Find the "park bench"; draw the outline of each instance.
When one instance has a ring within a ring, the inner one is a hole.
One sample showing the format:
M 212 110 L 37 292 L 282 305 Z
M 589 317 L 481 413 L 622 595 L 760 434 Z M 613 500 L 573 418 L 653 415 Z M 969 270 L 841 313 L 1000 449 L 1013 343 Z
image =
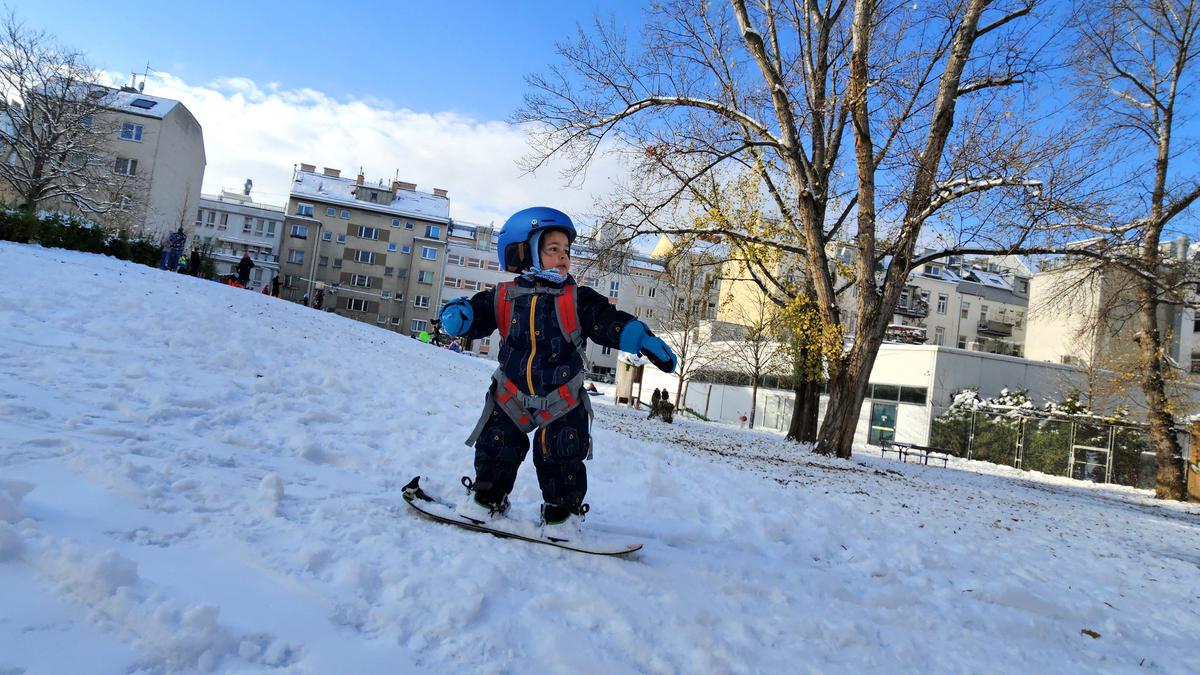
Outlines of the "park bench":
M 881 443 L 881 457 L 886 457 L 887 452 L 895 452 L 901 461 L 906 462 L 909 456 L 915 456 L 925 465 L 929 464 L 930 459 L 942 461 L 944 467 L 948 465 L 948 461 L 951 455 L 948 450 L 929 446 L 925 446 L 904 442 L 898 442 L 884 439 Z

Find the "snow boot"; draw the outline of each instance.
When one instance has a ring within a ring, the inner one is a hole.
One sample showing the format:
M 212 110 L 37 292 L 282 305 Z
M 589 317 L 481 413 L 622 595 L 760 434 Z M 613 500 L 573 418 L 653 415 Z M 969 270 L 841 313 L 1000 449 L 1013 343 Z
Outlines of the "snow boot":
M 579 541 L 583 535 L 582 523 L 590 507 L 586 504 L 582 504 L 574 511 L 566 507 L 544 503 L 541 508 L 541 537 L 559 541 Z
M 457 506 L 456 512 L 459 516 L 481 524 L 502 518 L 510 506 L 506 495 L 498 495 L 485 494 L 475 489 L 474 484 L 469 477 L 463 476 L 462 483 L 467 489 L 467 494 Z

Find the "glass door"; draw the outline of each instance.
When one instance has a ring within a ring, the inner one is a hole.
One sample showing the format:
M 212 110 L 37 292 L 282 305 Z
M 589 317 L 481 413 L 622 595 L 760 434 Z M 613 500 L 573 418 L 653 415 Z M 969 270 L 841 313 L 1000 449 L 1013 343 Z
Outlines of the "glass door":
M 883 440 L 894 441 L 897 413 L 897 404 L 889 403 L 872 402 L 868 443 L 874 445 L 880 445 Z

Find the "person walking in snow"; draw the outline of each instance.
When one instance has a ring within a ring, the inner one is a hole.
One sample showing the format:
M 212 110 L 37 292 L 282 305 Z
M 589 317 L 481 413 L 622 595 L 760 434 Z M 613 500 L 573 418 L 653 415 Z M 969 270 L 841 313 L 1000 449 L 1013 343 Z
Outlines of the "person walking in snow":
M 663 387 L 659 405 L 659 417 L 665 422 L 672 423 L 674 406 L 670 403 L 668 391 Z
M 200 276 L 201 258 L 200 249 L 194 246 L 190 253 L 188 260 L 188 273 L 193 276 Z
M 483 413 L 466 443 L 475 447 L 475 478 L 463 477 L 469 493 L 458 506 L 459 515 L 480 523 L 504 517 L 519 468 L 530 448 L 529 433 L 533 434 L 533 461 L 542 494 L 542 535 L 568 540 L 580 537 L 580 524 L 589 507 L 583 502 L 588 485 L 584 460 L 590 456 L 590 401 L 584 390 L 584 349 L 587 341 L 635 354 L 644 352 L 660 370 L 673 373 L 677 360 L 671 349 L 642 322 L 615 307 L 608 298 L 589 287 L 579 286 L 570 274 L 570 246 L 577 232 L 566 213 L 548 207 L 531 207 L 511 216 L 498 233 L 499 268 L 518 275 L 514 280 L 466 298 L 453 299 L 438 314 L 442 331 L 453 337 L 483 339 L 500 330 L 499 366 L 493 375 Z
M 186 248 L 187 237 L 182 226 L 169 236 L 169 257 L 167 270 L 174 271 L 178 270 L 179 262 Z
M 249 283 L 250 271 L 257 266 L 250 257 L 248 251 L 244 251 L 243 256 L 237 266 L 238 278 L 243 287 L 249 287 Z
M 281 298 L 281 284 L 279 276 L 275 275 L 271 282 L 271 295 L 276 298 Z

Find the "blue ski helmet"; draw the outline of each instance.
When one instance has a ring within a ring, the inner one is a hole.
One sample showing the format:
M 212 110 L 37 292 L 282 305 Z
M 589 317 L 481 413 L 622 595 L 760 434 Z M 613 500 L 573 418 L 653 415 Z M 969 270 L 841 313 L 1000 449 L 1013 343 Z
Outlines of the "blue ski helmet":
M 497 250 L 500 269 L 510 272 L 519 273 L 531 269 L 540 269 L 540 260 L 537 254 L 537 246 L 542 232 L 553 230 L 563 231 L 567 236 L 570 244 L 576 239 L 576 230 L 570 218 L 559 210 L 547 207 L 530 207 L 517 212 L 508 218 L 499 232 Z

